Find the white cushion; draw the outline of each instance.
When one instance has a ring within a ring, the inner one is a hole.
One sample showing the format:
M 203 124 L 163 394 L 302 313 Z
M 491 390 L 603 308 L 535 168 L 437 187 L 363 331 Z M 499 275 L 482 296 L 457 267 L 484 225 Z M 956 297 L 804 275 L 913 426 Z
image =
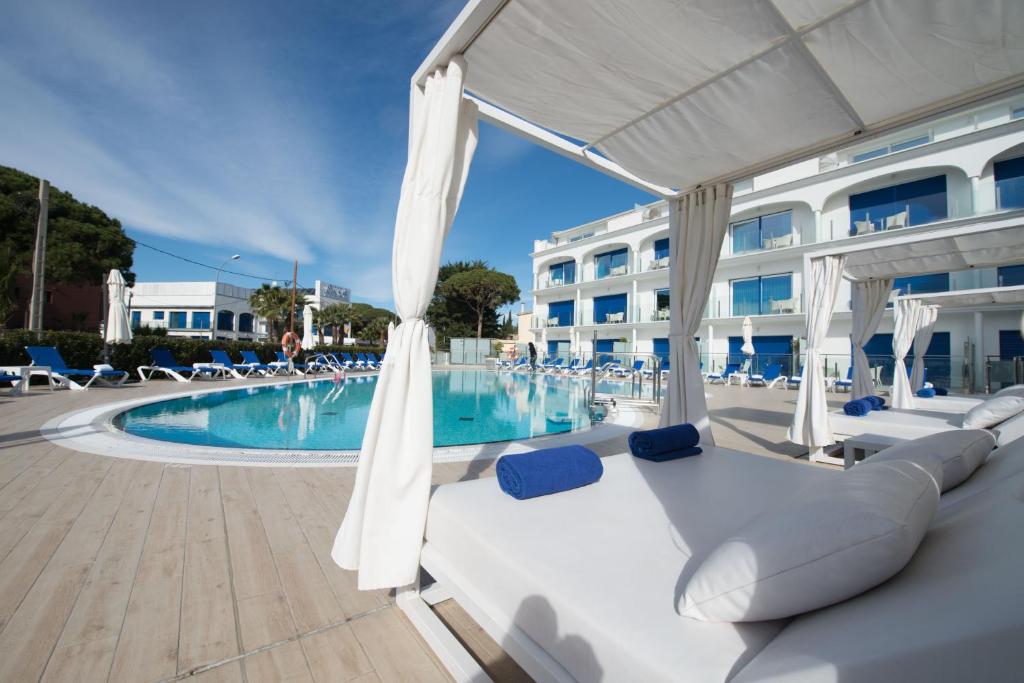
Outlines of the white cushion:
M 966 429 L 990 428 L 1024 411 L 1024 397 L 1006 395 L 990 399 L 968 411 L 963 420 L 962 426 Z
M 1019 414 L 993 427 L 991 431 L 995 435 L 997 445 L 1001 448 L 1024 437 L 1024 412 Z
M 1024 385 L 1010 385 L 1012 386 L 1005 387 L 996 392 L 992 397 L 1015 396 L 1024 397 Z
M 942 478 L 938 483 L 943 493 L 965 482 L 985 460 L 996 444 L 996 439 L 990 432 L 980 429 L 964 429 L 940 433 L 919 438 L 889 447 L 870 457 L 868 461 L 873 463 L 897 460 L 905 460 L 922 464 L 922 459 L 938 458 L 942 468 Z
M 744 622 L 783 618 L 834 604 L 866 591 L 898 573 L 913 556 L 937 508 L 940 493 L 935 483 L 941 476 L 939 459 L 923 459 L 921 464 L 904 461 L 864 463 L 797 496 L 795 501 L 757 517 L 712 551 L 691 576 L 677 605 L 680 615 L 706 621 Z

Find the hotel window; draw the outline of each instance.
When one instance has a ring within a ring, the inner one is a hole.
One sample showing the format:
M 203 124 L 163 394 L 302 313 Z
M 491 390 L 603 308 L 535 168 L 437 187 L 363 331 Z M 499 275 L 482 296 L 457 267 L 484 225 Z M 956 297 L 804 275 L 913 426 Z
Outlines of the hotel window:
M 850 236 L 934 222 L 948 218 L 945 174 L 915 181 L 850 195 L 849 199 L 850 219 Z
M 578 235 L 570 237 L 569 242 L 574 242 L 586 239 L 594 236 L 595 232 L 590 232 Z
M 998 276 L 998 286 L 1015 286 L 1024 285 L 1024 264 L 1000 267 L 997 270 Z
M 549 286 L 567 285 L 575 283 L 575 275 L 576 265 L 574 260 L 561 263 L 549 266 Z
M 666 288 L 654 291 L 655 297 L 655 309 L 652 319 L 658 321 L 668 320 L 670 308 L 670 290 Z
M 596 279 L 600 279 L 612 276 L 624 275 L 628 273 L 628 267 L 627 263 L 628 255 L 628 248 L 622 248 L 616 250 L 599 254 L 594 257 Z
M 623 323 L 628 321 L 627 310 L 627 305 L 628 298 L 626 293 L 595 297 L 593 300 L 594 320 L 594 324 L 619 323 Z
M 164 320 L 165 318 L 165 312 L 163 311 L 153 311 L 153 320 Z
M 229 310 L 222 310 L 217 313 L 217 329 L 223 331 L 229 331 L 233 330 L 234 324 L 234 313 Z
M 792 273 L 748 278 L 731 281 L 732 297 L 732 316 L 763 315 L 792 311 Z
M 920 294 L 942 292 L 950 291 L 950 277 L 948 272 L 946 273 L 940 273 L 903 277 L 894 279 L 893 290 L 898 291 L 900 295 Z
M 792 211 L 788 210 L 741 221 L 731 224 L 732 236 L 732 253 L 737 254 L 792 245 Z
M 185 329 L 187 326 L 187 312 L 183 311 L 171 311 L 170 314 L 169 324 L 168 326 L 173 329 Z
M 658 260 L 669 257 L 669 238 L 665 238 L 659 239 L 654 242 L 654 258 Z
M 860 153 L 854 154 L 851 158 L 851 163 L 856 163 L 912 148 L 930 142 L 930 134 L 925 134 Z
M 252 333 L 254 325 L 254 316 L 249 313 L 243 313 L 239 315 L 238 330 L 239 332 Z
M 997 208 L 1024 208 L 1024 157 L 1017 158 L 994 162 L 994 174 L 996 185 Z
M 209 311 L 196 311 L 192 313 L 192 324 L 191 329 L 210 329 L 210 321 L 211 317 Z
M 563 327 L 572 325 L 574 318 L 574 309 L 575 303 L 572 299 L 567 301 L 553 302 L 548 305 L 548 319 L 546 326 L 553 327 L 551 326 Z
M 131 311 L 131 328 L 137 328 L 141 326 L 141 311 Z

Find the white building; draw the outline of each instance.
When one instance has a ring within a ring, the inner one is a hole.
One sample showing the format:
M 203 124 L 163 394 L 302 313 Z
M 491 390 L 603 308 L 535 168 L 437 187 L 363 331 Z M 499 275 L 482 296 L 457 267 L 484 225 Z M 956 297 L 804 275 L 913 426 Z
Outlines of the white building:
M 731 218 L 699 337 L 704 369 L 717 369 L 740 358 L 742 319 L 751 316 L 758 363 L 781 362 L 787 373 L 799 373 L 801 338 L 805 335 L 803 257 L 828 243 L 891 239 L 894 229 L 904 234 L 1020 213 L 1024 221 L 1024 95 L 1018 95 L 938 119 L 889 136 L 746 180 L 736 185 Z M 621 351 L 664 356 L 668 347 L 668 214 L 665 202 L 657 202 L 584 225 L 552 233 L 549 239 L 536 241 L 533 252 L 534 290 L 533 332 L 542 352 L 562 356 Z M 979 387 L 986 358 L 1024 356 L 1019 307 L 994 305 L 981 309 L 942 309 L 928 353 L 929 379 L 959 388 L 965 364 L 971 367 Z M 895 288 L 907 294 L 1024 284 L 1023 266 L 934 274 L 897 280 Z M 845 282 L 824 349 L 830 374 L 845 376 L 850 363 L 850 295 Z M 890 309 L 865 351 L 882 367 L 891 353 L 892 313 Z
M 144 326 L 167 329 L 170 336 L 248 340 L 262 340 L 268 336 L 267 321 L 255 317 L 249 305 L 249 299 L 254 290 L 220 282 L 138 282 L 129 291 L 129 308 L 133 327 Z M 335 303 L 350 303 L 350 289 L 316 280 L 313 287 L 298 290 L 315 309 Z

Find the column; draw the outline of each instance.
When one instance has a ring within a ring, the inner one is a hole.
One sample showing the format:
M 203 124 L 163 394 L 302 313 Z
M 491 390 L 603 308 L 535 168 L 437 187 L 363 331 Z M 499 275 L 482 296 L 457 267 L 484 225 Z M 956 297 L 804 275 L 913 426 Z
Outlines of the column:
M 974 338 L 973 371 L 972 375 L 973 379 L 973 386 L 970 388 L 976 393 L 983 391 L 985 387 L 985 359 L 983 345 L 983 313 L 980 311 L 974 311 Z
M 980 208 L 980 204 L 981 200 L 980 195 L 980 176 L 971 176 L 970 180 L 971 184 L 971 213 L 973 214 L 978 212 Z
M 822 235 L 821 226 L 821 221 L 822 209 L 814 209 L 814 241 L 817 242 L 826 241 Z

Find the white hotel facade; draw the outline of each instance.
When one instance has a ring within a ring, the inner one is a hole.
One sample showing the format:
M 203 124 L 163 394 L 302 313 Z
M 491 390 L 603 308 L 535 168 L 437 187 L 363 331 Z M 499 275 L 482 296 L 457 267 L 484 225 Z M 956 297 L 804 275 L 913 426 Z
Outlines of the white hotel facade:
M 704 369 L 719 369 L 738 358 L 743 317 L 752 317 L 757 363 L 781 362 L 787 373 L 798 373 L 805 332 L 803 272 L 804 255 L 820 248 L 891 239 L 894 235 L 1017 216 L 1024 224 L 1024 95 L 1017 95 L 930 121 L 892 135 L 736 183 L 730 222 L 705 314 L 698 335 Z M 549 239 L 535 241 L 533 253 L 533 314 L 531 327 L 542 355 L 563 356 L 625 352 L 665 356 L 668 336 L 668 211 L 665 202 L 657 202 L 590 223 L 552 233 Z M 1023 356 L 1020 304 L 941 308 L 928 354 L 929 380 L 961 388 L 966 365 L 976 389 L 981 387 L 986 359 Z M 922 293 L 1024 285 L 1023 265 L 902 278 L 894 286 L 903 293 Z M 824 349 L 829 373 L 845 376 L 850 363 L 850 287 L 844 282 Z M 880 366 L 891 353 L 892 312 L 890 308 L 866 351 Z

